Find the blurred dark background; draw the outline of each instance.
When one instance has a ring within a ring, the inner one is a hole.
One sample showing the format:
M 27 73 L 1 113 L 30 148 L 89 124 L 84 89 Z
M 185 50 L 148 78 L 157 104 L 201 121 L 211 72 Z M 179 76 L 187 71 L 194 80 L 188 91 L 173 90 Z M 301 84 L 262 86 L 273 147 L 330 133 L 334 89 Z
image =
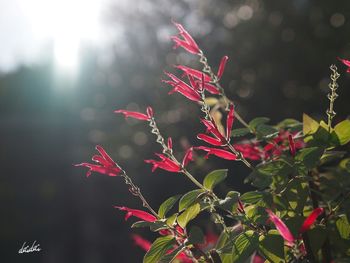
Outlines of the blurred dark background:
M 129 230 L 132 220 L 125 222 L 123 213 L 112 208 L 115 204 L 141 209 L 141 203 L 130 195 L 121 178 L 115 178 L 94 174 L 89 178 L 85 177 L 86 169 L 73 167 L 72 164 L 90 160 L 96 144 L 101 144 L 128 173 L 140 187 L 152 206 L 156 207 L 166 198 L 177 193 L 184 193 L 193 187 L 183 176 L 160 171 L 151 174 L 150 167 L 142 161 L 153 157 L 153 153 L 160 150 L 144 122 L 126 121 L 122 116 L 113 114 L 113 110 L 122 108 L 144 111 L 147 104 L 153 107 L 161 129 L 165 136 L 173 136 L 175 152 L 181 157 L 185 148 L 190 144 L 199 145 L 195 134 L 204 129 L 198 124 L 200 109 L 180 95 L 167 95 L 169 88 L 161 82 L 164 69 L 173 71 L 172 64 L 182 64 L 198 67 L 197 57 L 186 53 L 183 49 L 173 50 L 169 36 L 177 33 L 170 20 L 181 22 L 194 37 L 209 59 L 210 64 L 216 69 L 222 56 L 227 54 L 230 58 L 222 83 L 229 97 L 235 101 L 240 112 L 247 121 L 257 116 L 269 116 L 273 124 L 286 117 L 300 119 L 304 111 L 316 118 L 325 118 L 330 64 L 335 63 L 341 73 L 339 93 L 335 108 L 339 120 L 347 117 L 349 113 L 350 79 L 336 57 L 350 58 L 350 1 L 304 0 L 283 1 L 275 0 L 218 1 L 210 0 L 171 0 L 97 1 L 99 8 L 88 10 L 85 2 L 73 3 L 48 11 L 44 2 L 35 0 L 25 2 L 19 1 L 1 1 L 0 52 L 0 162 L 1 166 L 0 189 L 1 214 L 0 219 L 0 261 L 5 262 L 85 262 L 141 262 L 144 252 L 135 246 L 130 238 L 130 232 L 138 233 L 152 240 L 156 236 L 146 230 Z M 249 188 L 242 181 L 249 171 L 237 163 L 233 164 L 213 158 L 204 164 L 198 156 L 199 167 L 189 166 L 196 176 L 201 179 L 210 169 L 230 167 L 227 185 L 218 190 L 234 189 L 241 191 Z M 88 41 L 83 41 L 88 34 L 94 10 L 101 11 L 103 33 Z M 35 24 L 54 26 L 41 46 L 35 37 Z M 27 254 L 17 254 L 24 241 L 30 244 L 35 240 L 40 244 L 42 252 Z M 30 60 L 15 48 L 28 49 Z M 30 17 L 40 18 L 39 13 L 43 20 L 30 23 Z M 34 59 L 30 56 L 34 50 L 40 50 Z M 29 9 L 31 15 L 20 21 Z M 51 22 L 53 14 L 60 19 Z M 13 56 L 11 61 L 11 47 L 15 47 Z

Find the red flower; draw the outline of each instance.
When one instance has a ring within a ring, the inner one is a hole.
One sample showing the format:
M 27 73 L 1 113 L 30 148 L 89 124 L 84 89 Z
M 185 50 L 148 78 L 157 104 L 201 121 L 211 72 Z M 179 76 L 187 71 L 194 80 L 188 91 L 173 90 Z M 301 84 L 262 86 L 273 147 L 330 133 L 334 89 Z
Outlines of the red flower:
M 231 103 L 229 112 L 227 116 L 226 125 L 226 136 L 222 135 L 218 128 L 217 127 L 214 121 L 210 121 L 202 119 L 202 123 L 207 127 L 207 132 L 211 132 L 214 137 L 211 137 L 204 134 L 199 134 L 198 133 L 197 138 L 215 146 L 226 145 L 230 140 L 231 132 L 234 119 L 234 108 L 232 104 Z
M 142 220 L 149 222 L 153 222 L 157 220 L 157 218 L 153 215 L 147 212 L 140 210 L 133 209 L 126 207 L 114 206 L 114 208 L 116 208 L 122 211 L 127 211 L 126 215 L 125 216 L 125 220 L 126 220 L 132 216 L 134 216 Z
M 179 92 L 180 93 L 189 99 L 196 102 L 201 101 L 201 97 L 194 87 L 189 86 L 189 85 L 171 73 L 165 72 L 166 75 L 172 79 L 173 80 L 162 80 L 163 82 L 168 84 L 172 86 L 174 88 L 167 94 L 171 94 L 175 92 Z
M 349 73 L 350 73 L 350 61 L 348 60 L 342 59 L 338 57 L 337 58 L 338 60 L 342 62 L 342 63 L 348 67 L 346 72 Z
M 224 56 L 221 60 L 218 71 L 217 76 L 217 77 L 219 80 L 222 76 L 228 59 L 228 56 Z
M 209 75 L 205 74 L 202 72 L 198 70 L 181 65 L 176 65 L 178 66 L 173 66 L 183 71 L 186 75 L 191 76 L 197 79 L 198 80 L 202 80 L 202 76 L 204 76 L 204 80 L 205 82 L 209 82 L 211 81 L 211 77 Z
M 293 244 L 295 241 L 295 239 L 289 229 L 281 219 L 273 213 L 270 209 L 266 209 L 266 210 L 269 215 L 270 220 L 274 223 L 277 229 L 281 236 L 282 236 L 289 246 L 293 246 Z
M 203 150 L 207 152 L 207 153 L 205 157 L 206 158 L 210 157 L 208 156 L 210 155 L 214 155 L 221 158 L 229 160 L 236 160 L 237 158 L 238 157 L 234 154 L 225 150 L 215 148 L 211 148 L 203 146 L 198 146 L 200 147 L 195 147 L 195 149 Z
M 266 209 L 267 213 L 268 213 L 271 220 L 275 225 L 280 234 L 284 239 L 287 243 L 288 246 L 293 246 L 293 245 L 297 239 L 295 239 L 288 228 L 281 219 L 274 214 L 270 209 Z M 314 223 L 318 217 L 319 216 L 323 213 L 324 209 L 322 208 L 317 208 L 312 211 L 312 213 L 304 220 L 303 224 L 299 230 L 299 235 L 300 235 L 310 229 L 310 228 Z M 299 240 L 302 237 L 298 237 Z
M 172 150 L 172 146 L 173 146 L 172 142 L 172 138 L 170 136 L 167 141 L 167 147 L 171 150 Z
M 94 148 L 101 154 L 99 155 L 93 155 L 92 160 L 99 164 L 95 164 L 85 163 L 75 164 L 75 166 L 79 166 L 88 167 L 89 169 L 86 175 L 87 175 L 88 178 L 91 174 L 91 172 L 96 172 L 110 176 L 116 176 L 120 174 L 121 170 L 121 169 L 112 159 L 101 146 L 98 145 Z
M 160 168 L 167 171 L 174 172 L 180 172 L 181 168 L 179 164 L 168 158 L 165 155 L 161 154 L 156 154 L 161 160 L 159 161 L 151 159 L 149 160 L 145 160 L 146 163 L 150 163 L 153 165 L 152 170 L 153 173 L 157 168 Z
M 131 236 L 135 244 L 136 245 L 140 247 L 147 252 L 148 252 L 151 247 L 152 243 L 149 241 L 145 239 L 139 235 L 135 234 L 131 234 L 133 235 Z
M 303 223 L 302 227 L 300 228 L 299 233 L 301 234 L 305 232 L 310 229 L 310 228 L 318 217 L 324 212 L 324 209 L 322 208 L 317 208 L 313 210 L 311 214 L 307 217 Z
M 153 164 L 152 171 L 153 172 L 158 168 L 160 168 L 167 171 L 174 172 L 180 172 L 182 168 L 186 166 L 189 162 L 193 160 L 193 146 L 186 151 L 186 152 L 181 165 L 162 154 L 155 154 L 161 159 L 160 161 L 154 160 L 145 160 L 146 163 L 150 163 Z
M 296 152 L 296 150 L 294 140 L 291 134 L 288 135 L 289 145 L 289 149 L 292 156 L 295 156 Z
M 153 109 L 151 107 L 147 107 L 147 114 L 140 113 L 138 112 L 123 110 L 117 110 L 113 112 L 116 113 L 120 113 L 124 114 L 125 118 L 131 117 L 136 119 L 149 121 L 153 116 Z
M 189 52 L 193 54 L 199 54 L 200 52 L 200 50 L 198 46 L 194 40 L 191 36 L 184 28 L 181 24 L 174 22 L 173 23 L 177 28 L 179 31 L 179 36 L 180 36 L 184 39 L 181 39 L 177 36 L 172 36 L 171 39 L 175 42 L 174 49 L 180 46 L 182 47 Z

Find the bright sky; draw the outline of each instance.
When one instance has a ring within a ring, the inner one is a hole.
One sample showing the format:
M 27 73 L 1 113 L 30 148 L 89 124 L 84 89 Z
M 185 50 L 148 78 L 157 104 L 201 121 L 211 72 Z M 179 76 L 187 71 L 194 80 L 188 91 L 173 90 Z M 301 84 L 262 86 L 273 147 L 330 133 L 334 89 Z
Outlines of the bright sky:
M 81 43 L 86 42 L 99 43 L 103 37 L 103 28 L 101 18 L 102 8 L 106 6 L 107 0 L 0 0 L 0 72 L 7 72 L 13 70 L 21 63 L 31 63 L 37 61 L 41 56 L 45 49 L 51 44 L 53 48 L 53 55 L 55 63 L 59 67 L 63 69 L 72 71 L 76 70 L 79 47 Z

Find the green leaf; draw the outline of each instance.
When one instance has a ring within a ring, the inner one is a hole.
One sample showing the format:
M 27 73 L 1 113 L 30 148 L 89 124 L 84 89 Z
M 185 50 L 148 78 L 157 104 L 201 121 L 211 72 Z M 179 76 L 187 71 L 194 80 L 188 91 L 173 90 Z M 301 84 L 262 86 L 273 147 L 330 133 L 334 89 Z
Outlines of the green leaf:
M 250 204 L 253 204 L 261 200 L 265 195 L 265 193 L 264 192 L 252 191 L 251 192 L 247 192 L 243 194 L 240 198 L 242 202 Z
M 162 218 L 164 218 L 166 214 L 174 205 L 177 202 L 181 195 L 177 195 L 173 196 L 164 201 L 160 206 L 158 211 L 158 215 Z
M 152 222 L 142 221 L 135 222 L 131 227 L 133 228 L 148 227 L 149 227 L 151 231 L 156 232 L 160 231 L 158 230 L 166 229 L 168 228 L 165 222 L 157 220 L 157 221 Z
M 159 262 L 159 261 L 165 254 L 169 249 L 171 249 L 176 242 L 174 238 L 171 236 L 163 236 L 165 237 L 160 237 L 155 240 L 152 245 L 150 249 L 145 255 L 143 261 L 145 263 L 152 263 Z
M 270 175 L 272 176 L 278 174 L 285 174 L 289 173 L 292 169 L 286 162 L 279 160 L 275 160 L 277 161 L 272 161 L 264 164 L 257 167 L 258 172 L 265 175 Z
M 349 173 L 350 171 L 350 158 L 345 158 L 347 159 L 343 159 L 340 163 L 340 165 L 339 163 L 340 168 L 347 170 Z
M 219 205 L 222 209 L 227 210 L 232 212 L 233 210 L 233 208 L 236 204 L 240 195 L 240 193 L 235 191 L 229 191 L 226 196 L 225 199 L 219 201 L 218 207 Z
M 168 218 L 167 217 L 166 224 L 170 226 L 174 226 L 175 225 L 178 214 L 179 213 L 176 213 L 174 214 Z
M 262 137 L 269 138 L 276 136 L 278 134 L 278 130 L 272 126 L 264 124 L 261 124 L 256 127 L 256 130 L 258 137 Z
M 265 117 L 257 117 L 259 118 L 255 118 L 249 122 L 249 126 L 251 130 L 255 131 L 258 126 L 262 124 L 266 123 L 270 121 L 270 119 Z
M 202 231 L 199 227 L 195 226 L 193 226 L 190 231 L 188 241 L 192 244 L 204 244 L 205 242 L 205 237 Z
M 294 119 L 288 118 L 286 119 L 285 119 L 277 124 L 276 127 L 280 129 L 283 128 L 283 129 L 288 128 L 300 127 L 302 124 L 298 121 Z
M 233 129 L 231 132 L 231 137 L 241 137 L 246 135 L 251 132 L 250 131 L 248 128 L 239 128 L 237 129 Z
M 304 164 L 307 169 L 311 169 L 315 167 L 319 162 L 324 151 L 325 150 L 319 147 L 311 147 L 309 148 L 305 148 L 299 151 L 295 158 L 296 160 L 300 161 Z
M 180 199 L 179 204 L 179 212 L 183 211 L 185 209 L 194 203 L 201 194 L 205 192 L 204 191 L 203 189 L 195 189 L 197 190 L 193 190 L 187 193 Z
M 324 164 L 335 160 L 343 157 L 346 153 L 345 151 L 327 151 L 322 155 L 321 160 L 321 164 Z
M 325 228 L 320 226 L 315 226 L 306 233 L 310 241 L 310 246 L 315 256 L 316 256 L 318 252 L 322 247 L 327 238 L 328 234 Z
M 173 262 L 173 261 L 176 257 L 178 255 L 184 250 L 186 249 L 186 246 L 182 245 L 183 246 L 180 246 L 175 249 L 170 253 L 163 256 L 157 263 L 168 263 Z
M 342 238 L 345 239 L 350 239 L 350 225 L 346 215 L 341 215 L 337 221 L 336 220 L 336 225 L 339 233 Z
M 219 170 L 215 170 L 209 173 L 204 179 L 203 183 L 204 187 L 210 190 L 211 190 L 218 184 L 223 181 L 224 181 L 227 176 L 228 169 L 221 169 Z
M 319 123 L 313 119 L 308 115 L 304 113 L 303 116 L 303 134 L 306 135 L 312 134 L 316 132 L 317 131 L 319 127 Z
M 280 235 L 277 230 L 270 230 L 267 235 L 259 237 L 259 251 L 271 262 L 277 263 L 281 263 L 285 262 L 284 249 L 284 241 L 282 237 Z
M 339 123 L 334 127 L 334 131 L 339 139 L 340 145 L 344 145 L 348 143 L 350 140 L 350 120 L 345 120 Z
M 200 206 L 197 202 L 189 207 L 181 214 L 177 217 L 177 221 L 179 225 L 183 228 L 185 228 L 188 222 L 195 218 L 199 213 L 200 211 Z
M 249 230 L 244 233 L 241 234 L 235 239 L 232 250 L 233 260 L 233 262 L 245 262 L 252 254 L 258 247 L 259 243 L 258 239 L 258 235 L 253 231 Z

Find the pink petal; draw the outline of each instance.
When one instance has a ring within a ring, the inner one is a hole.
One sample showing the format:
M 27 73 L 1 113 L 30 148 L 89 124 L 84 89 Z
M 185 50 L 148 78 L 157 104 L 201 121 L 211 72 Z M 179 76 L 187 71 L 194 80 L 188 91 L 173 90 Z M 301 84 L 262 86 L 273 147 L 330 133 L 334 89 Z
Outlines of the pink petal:
M 182 162 L 182 166 L 184 167 L 188 165 L 187 164 L 191 161 L 193 161 L 193 147 L 192 147 L 190 148 L 186 151 L 186 152 Z
M 195 78 L 199 80 L 203 79 L 202 78 L 202 75 L 204 75 L 204 78 L 205 82 L 209 82 L 211 81 L 211 77 L 209 75 L 205 74 L 202 72 L 198 70 L 181 65 L 176 65 L 178 66 L 173 66 L 181 70 L 188 75 L 190 75 Z
M 295 156 L 296 152 L 296 150 L 294 140 L 291 134 L 288 136 L 289 144 L 289 149 L 292 156 Z
M 211 137 L 205 134 L 199 134 L 198 133 L 197 138 L 206 142 L 209 144 L 216 146 L 221 146 L 222 144 L 222 143 L 219 139 Z
M 200 51 L 198 46 L 190 34 L 186 31 L 182 25 L 173 21 L 173 23 L 177 28 L 178 29 L 180 34 L 184 39 L 189 46 L 190 46 L 194 53 L 194 54 L 198 54 Z
M 299 233 L 301 234 L 307 231 L 313 225 L 315 221 L 324 211 L 324 209 L 322 208 L 317 208 L 313 210 L 311 214 L 307 217 L 303 223 L 302 227 L 300 228 Z
M 288 245 L 292 245 L 295 241 L 295 239 L 288 228 L 282 220 L 273 213 L 270 209 L 266 209 L 266 210 L 269 215 L 270 220 L 274 223 L 277 229 L 280 234 L 288 244 Z
M 128 118 L 129 117 L 141 120 L 147 120 L 151 119 L 145 114 L 137 112 L 130 111 L 124 110 L 117 110 L 113 112 L 116 113 L 120 113 L 124 114 L 125 118 Z
M 228 59 L 228 56 L 224 56 L 221 60 L 217 75 L 217 76 L 219 80 L 222 76 Z
M 185 41 L 182 40 L 175 36 L 172 36 L 171 38 L 175 43 L 174 47 L 173 48 L 175 49 L 180 46 L 182 47 L 189 52 L 193 54 L 199 54 L 198 49 L 197 49 L 189 44 Z
M 226 139 L 229 140 L 231 135 L 232 128 L 234 119 L 234 107 L 232 103 L 230 106 L 229 112 L 227 116 L 226 127 Z
M 135 244 L 136 245 L 138 246 L 147 252 L 148 252 L 151 247 L 152 243 L 149 241 L 145 239 L 139 235 L 135 234 L 131 234 L 133 235 L 131 236 Z
M 337 59 L 343 63 L 345 65 L 349 67 L 350 67 L 350 61 L 348 60 L 337 57 Z
M 207 155 L 214 155 L 221 158 L 229 160 L 236 160 L 237 158 L 238 157 L 234 154 L 225 150 L 215 148 L 211 148 L 202 146 L 198 146 L 200 147 L 196 147 L 196 149 L 203 150 L 207 152 Z
M 98 145 L 94 148 L 101 154 L 101 155 L 105 160 L 111 164 L 115 164 L 115 162 L 113 160 L 107 153 L 103 148 L 102 146 Z
M 153 110 L 149 105 L 146 110 L 147 112 L 148 117 L 150 120 L 153 116 L 154 115 Z
M 167 141 L 167 147 L 170 149 L 174 148 L 173 147 L 172 139 L 170 136 Z
M 151 214 L 141 210 L 133 209 L 126 207 L 115 206 L 113 207 L 122 211 L 127 211 L 127 215 L 129 215 L 125 218 L 127 219 L 131 216 L 134 216 L 142 220 L 149 222 L 153 222 L 157 220 L 157 218 Z

